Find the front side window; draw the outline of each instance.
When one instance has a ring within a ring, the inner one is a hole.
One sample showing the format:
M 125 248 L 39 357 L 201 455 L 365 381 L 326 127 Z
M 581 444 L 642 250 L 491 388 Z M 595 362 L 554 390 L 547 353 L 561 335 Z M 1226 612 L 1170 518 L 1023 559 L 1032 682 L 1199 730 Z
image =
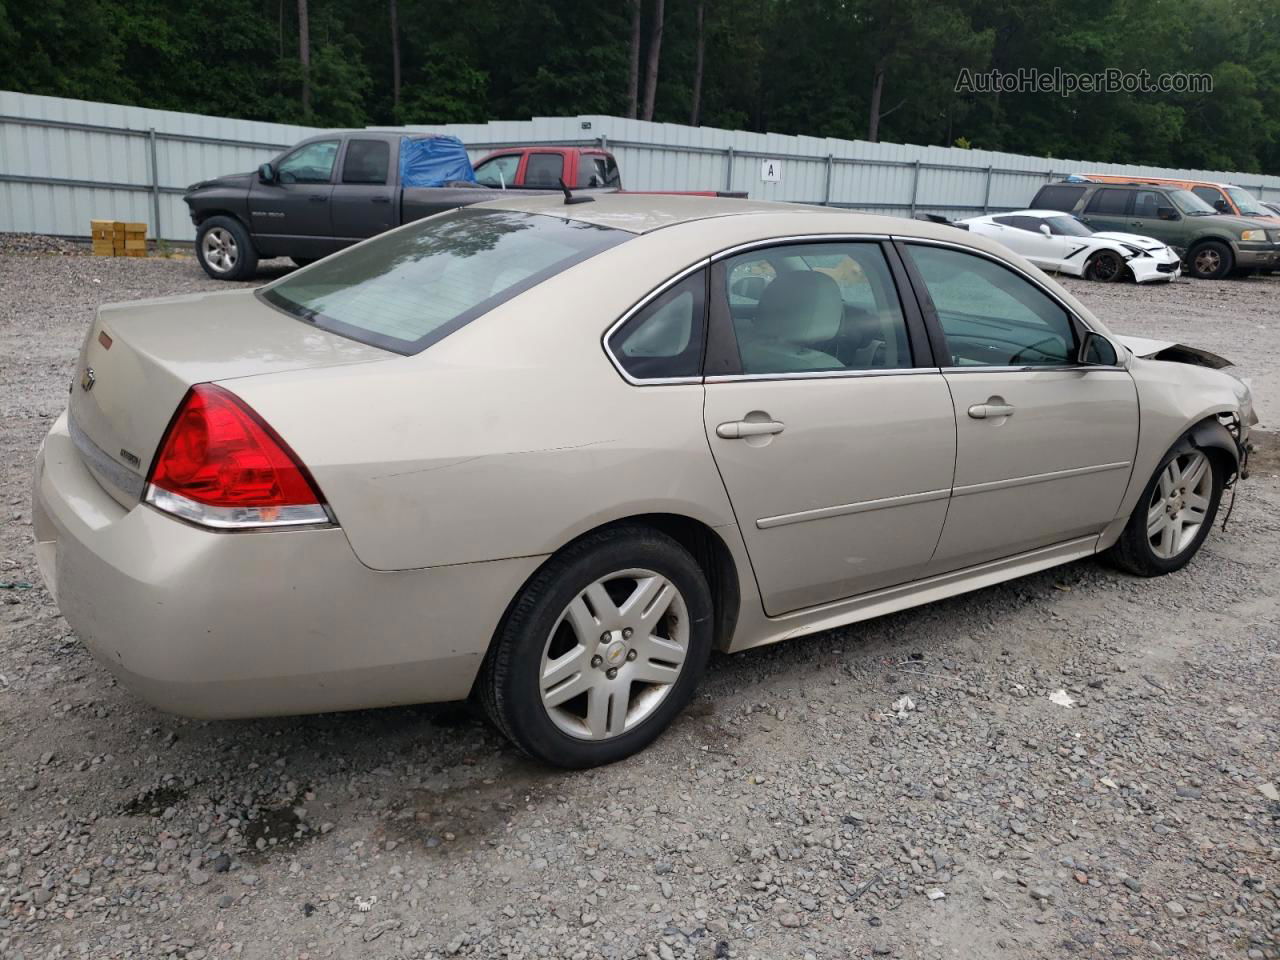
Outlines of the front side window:
M 1097 191 L 1089 201 L 1086 212 L 1090 214 L 1107 215 L 1125 215 L 1130 192 L 1125 190 L 1108 188 L 1104 188 Z
M 364 140 L 354 139 L 349 141 L 343 167 L 342 182 L 350 184 L 368 184 L 381 185 L 386 183 L 390 164 L 390 144 L 384 140 Z
M 280 161 L 277 167 L 278 180 L 282 183 L 329 183 L 338 151 L 340 142 L 336 139 L 308 143 L 301 146 Z
M 913 366 L 906 325 L 891 274 L 879 245 L 873 242 L 835 242 L 792 245 L 748 252 L 729 259 L 725 268 L 725 290 L 744 375 L 766 375 L 904 368 Z
M 934 305 L 946 341 L 952 367 L 985 366 L 1060 366 L 1074 362 L 1076 343 L 1073 327 L 1067 311 L 1031 282 L 1011 270 L 987 258 L 948 248 L 911 244 L 907 248 Z
M 609 348 L 615 359 L 632 378 L 640 380 L 696 377 L 701 374 L 705 325 L 705 271 L 697 271 L 661 294 L 634 315 L 609 338 Z
M 515 183 L 520 157 L 517 153 L 492 158 L 474 169 L 477 182 L 483 185 L 503 189 L 511 186 Z
M 1225 191 L 1243 216 L 1273 216 L 1274 214 L 1265 209 L 1259 200 L 1246 190 L 1238 187 L 1227 187 Z
M 1149 190 L 1138 190 L 1134 196 L 1134 216 L 1147 219 L 1157 219 L 1159 215 L 1159 209 L 1163 206 L 1168 207 L 1163 194 Z
M 525 179 L 525 185 L 531 187 L 557 187 L 563 176 L 563 155 L 551 153 L 534 153 L 529 155 L 526 168 Z
M 358 341 L 405 354 L 416 353 L 525 290 L 629 238 L 630 233 L 551 216 L 464 208 L 414 223 L 328 257 L 310 269 L 286 276 L 258 292 L 266 302 L 308 323 Z
M 1187 190 L 1178 189 L 1169 191 L 1167 195 L 1182 213 L 1192 215 L 1208 215 L 1218 213 L 1213 206 L 1191 192 Z

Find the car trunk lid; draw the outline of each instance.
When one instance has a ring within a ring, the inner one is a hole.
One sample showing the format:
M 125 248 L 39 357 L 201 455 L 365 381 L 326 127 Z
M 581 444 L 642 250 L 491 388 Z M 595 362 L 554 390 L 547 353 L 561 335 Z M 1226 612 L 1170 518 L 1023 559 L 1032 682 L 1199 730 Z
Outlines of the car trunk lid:
M 195 383 L 230 380 L 289 370 L 393 359 L 397 355 L 323 331 L 262 303 L 250 290 L 237 290 L 106 305 L 100 308 L 85 340 L 70 389 L 69 418 L 72 437 L 87 466 L 110 495 L 124 506 L 134 506 L 142 495 L 145 478 L 158 445 L 187 390 Z

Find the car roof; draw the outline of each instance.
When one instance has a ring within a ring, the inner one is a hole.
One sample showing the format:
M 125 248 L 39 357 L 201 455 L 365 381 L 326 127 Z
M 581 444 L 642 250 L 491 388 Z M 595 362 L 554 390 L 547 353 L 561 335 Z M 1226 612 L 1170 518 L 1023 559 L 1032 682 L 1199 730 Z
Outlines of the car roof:
M 547 214 L 570 220 L 641 234 L 683 223 L 723 217 L 773 213 L 835 215 L 843 211 L 832 208 L 786 203 L 700 196 L 634 193 L 591 194 L 592 202 L 567 204 L 563 196 L 547 195 L 522 196 L 516 191 L 509 191 L 510 195 L 476 205 L 486 207 L 535 214 Z
M 563 197 L 551 195 L 520 196 L 517 191 L 508 191 L 508 196 L 474 205 L 478 207 L 554 216 L 642 235 L 685 224 L 720 224 L 716 233 L 728 240 L 738 235 L 744 242 L 767 236 L 782 237 L 804 233 L 876 235 L 927 238 L 965 242 L 966 233 L 952 226 L 901 217 L 856 212 L 847 209 L 795 203 L 684 195 L 629 193 L 594 194 L 592 203 L 566 204 Z

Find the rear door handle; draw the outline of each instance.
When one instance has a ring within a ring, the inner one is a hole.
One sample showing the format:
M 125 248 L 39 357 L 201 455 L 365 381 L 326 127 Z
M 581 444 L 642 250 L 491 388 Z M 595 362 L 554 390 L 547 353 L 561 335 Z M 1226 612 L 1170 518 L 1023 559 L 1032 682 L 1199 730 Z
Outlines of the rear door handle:
M 309 195 L 309 202 L 326 202 L 329 196 L 321 194 L 322 195 Z
M 720 438 L 729 439 L 738 439 L 757 436 L 774 435 L 781 433 L 786 427 L 782 422 L 774 421 L 750 421 L 742 420 L 722 423 L 717 426 L 716 433 Z
M 378 203 L 389 203 L 391 198 L 387 196 L 375 196 L 371 198 L 371 202 Z
M 995 402 L 971 405 L 968 409 L 968 414 L 971 418 L 980 419 L 1005 417 L 1013 415 L 1015 409 L 1011 404 Z

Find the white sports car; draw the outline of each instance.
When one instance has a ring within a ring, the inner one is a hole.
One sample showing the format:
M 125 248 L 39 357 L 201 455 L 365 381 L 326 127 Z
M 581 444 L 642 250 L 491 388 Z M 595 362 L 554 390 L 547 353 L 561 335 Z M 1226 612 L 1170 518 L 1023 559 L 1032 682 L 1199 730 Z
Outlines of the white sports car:
M 973 232 L 993 239 L 1045 270 L 1107 282 L 1117 281 L 1130 277 L 1138 283 L 1168 282 L 1180 275 L 1180 255 L 1158 239 L 1120 232 L 1095 232 L 1072 215 L 1053 210 L 1028 210 L 976 217 L 956 222 Z

